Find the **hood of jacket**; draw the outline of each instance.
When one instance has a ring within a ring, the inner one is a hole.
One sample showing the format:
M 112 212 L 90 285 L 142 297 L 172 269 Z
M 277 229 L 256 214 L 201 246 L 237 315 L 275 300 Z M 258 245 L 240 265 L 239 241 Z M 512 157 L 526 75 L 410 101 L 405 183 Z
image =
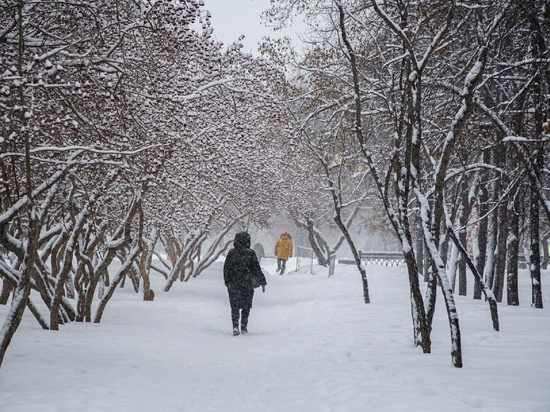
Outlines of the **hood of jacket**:
M 235 235 L 235 236 L 233 244 L 234 244 L 235 249 L 241 250 L 250 248 L 250 242 L 251 244 L 250 235 L 246 232 L 240 232 Z

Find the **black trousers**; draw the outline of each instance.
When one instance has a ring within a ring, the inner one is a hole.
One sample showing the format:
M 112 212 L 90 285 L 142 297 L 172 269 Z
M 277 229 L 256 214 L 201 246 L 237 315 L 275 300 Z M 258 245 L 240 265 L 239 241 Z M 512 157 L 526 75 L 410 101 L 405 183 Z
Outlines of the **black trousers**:
M 228 291 L 231 310 L 231 316 L 233 327 L 238 329 L 239 325 L 239 319 L 241 327 L 247 327 L 248 320 L 253 299 L 254 292 L 254 288 L 229 288 Z

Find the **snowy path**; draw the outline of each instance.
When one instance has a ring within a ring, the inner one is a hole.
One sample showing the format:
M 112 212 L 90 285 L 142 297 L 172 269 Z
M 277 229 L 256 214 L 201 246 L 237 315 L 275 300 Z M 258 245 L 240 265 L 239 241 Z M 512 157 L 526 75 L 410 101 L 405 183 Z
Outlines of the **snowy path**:
M 521 308 L 500 307 L 502 333 L 492 332 L 486 303 L 458 297 L 463 340 L 465 367 L 459 371 L 451 366 L 448 328 L 442 305 L 438 306 L 433 336 L 433 354 L 425 355 L 412 345 L 410 313 L 406 276 L 403 268 L 368 267 L 372 304 L 363 305 L 359 275 L 349 266 L 338 266 L 336 275 L 329 280 L 323 271 L 316 275 L 291 272 L 283 276 L 273 275 L 274 269 L 269 260 L 263 263 L 269 281 L 266 293 L 256 292 L 247 335 L 232 336 L 227 294 L 221 278 L 221 263 L 216 263 L 208 273 L 185 284 L 176 283 L 170 293 L 157 292 L 155 302 L 144 302 L 129 289 L 117 291 L 100 325 L 73 324 L 62 327 L 60 332 L 41 331 L 30 316 L 26 318 L 9 351 L 0 374 L 0 412 L 127 411 L 189 412 L 226 411 L 343 411 L 540 411 L 550 411 L 550 317 L 547 310 L 533 310 L 525 303 L 530 296 L 522 296 L 524 304 Z M 5 308 L 0 306 L 0 317 L 4 318 Z M 155 282 L 155 290 L 159 291 L 162 282 Z M 546 271 L 544 280 L 548 283 L 550 276 Z

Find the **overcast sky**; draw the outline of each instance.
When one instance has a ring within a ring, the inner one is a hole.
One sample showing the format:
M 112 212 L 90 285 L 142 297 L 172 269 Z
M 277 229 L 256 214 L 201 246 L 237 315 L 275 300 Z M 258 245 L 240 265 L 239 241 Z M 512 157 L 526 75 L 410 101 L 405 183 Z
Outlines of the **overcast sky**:
M 292 38 L 295 43 L 299 42 L 296 31 L 299 24 L 295 24 L 292 29 L 288 29 L 283 31 L 275 31 L 261 24 L 261 13 L 270 7 L 270 0 L 204 0 L 205 5 L 204 9 L 209 10 L 212 14 L 212 23 L 214 30 L 214 34 L 218 40 L 228 44 L 238 39 L 241 34 L 246 35 L 243 41 L 244 47 L 243 51 L 257 54 L 257 46 L 264 36 L 269 36 L 273 38 L 277 38 L 286 35 Z

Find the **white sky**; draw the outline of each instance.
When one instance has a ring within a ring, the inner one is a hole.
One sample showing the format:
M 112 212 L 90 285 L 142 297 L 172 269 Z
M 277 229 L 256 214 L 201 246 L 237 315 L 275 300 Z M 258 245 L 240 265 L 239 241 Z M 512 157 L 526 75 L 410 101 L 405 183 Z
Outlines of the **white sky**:
M 301 24 L 296 22 L 292 28 L 281 31 L 275 31 L 261 24 L 261 13 L 270 7 L 270 0 L 204 0 L 205 4 L 204 9 L 209 10 L 212 14 L 212 23 L 214 30 L 214 34 L 217 39 L 227 44 L 237 40 L 240 35 L 245 34 L 245 39 L 243 40 L 244 48 L 244 52 L 249 52 L 257 55 L 257 46 L 264 36 L 269 36 L 273 38 L 281 37 L 284 35 L 291 37 L 296 44 L 298 40 L 297 30 L 300 30 Z

